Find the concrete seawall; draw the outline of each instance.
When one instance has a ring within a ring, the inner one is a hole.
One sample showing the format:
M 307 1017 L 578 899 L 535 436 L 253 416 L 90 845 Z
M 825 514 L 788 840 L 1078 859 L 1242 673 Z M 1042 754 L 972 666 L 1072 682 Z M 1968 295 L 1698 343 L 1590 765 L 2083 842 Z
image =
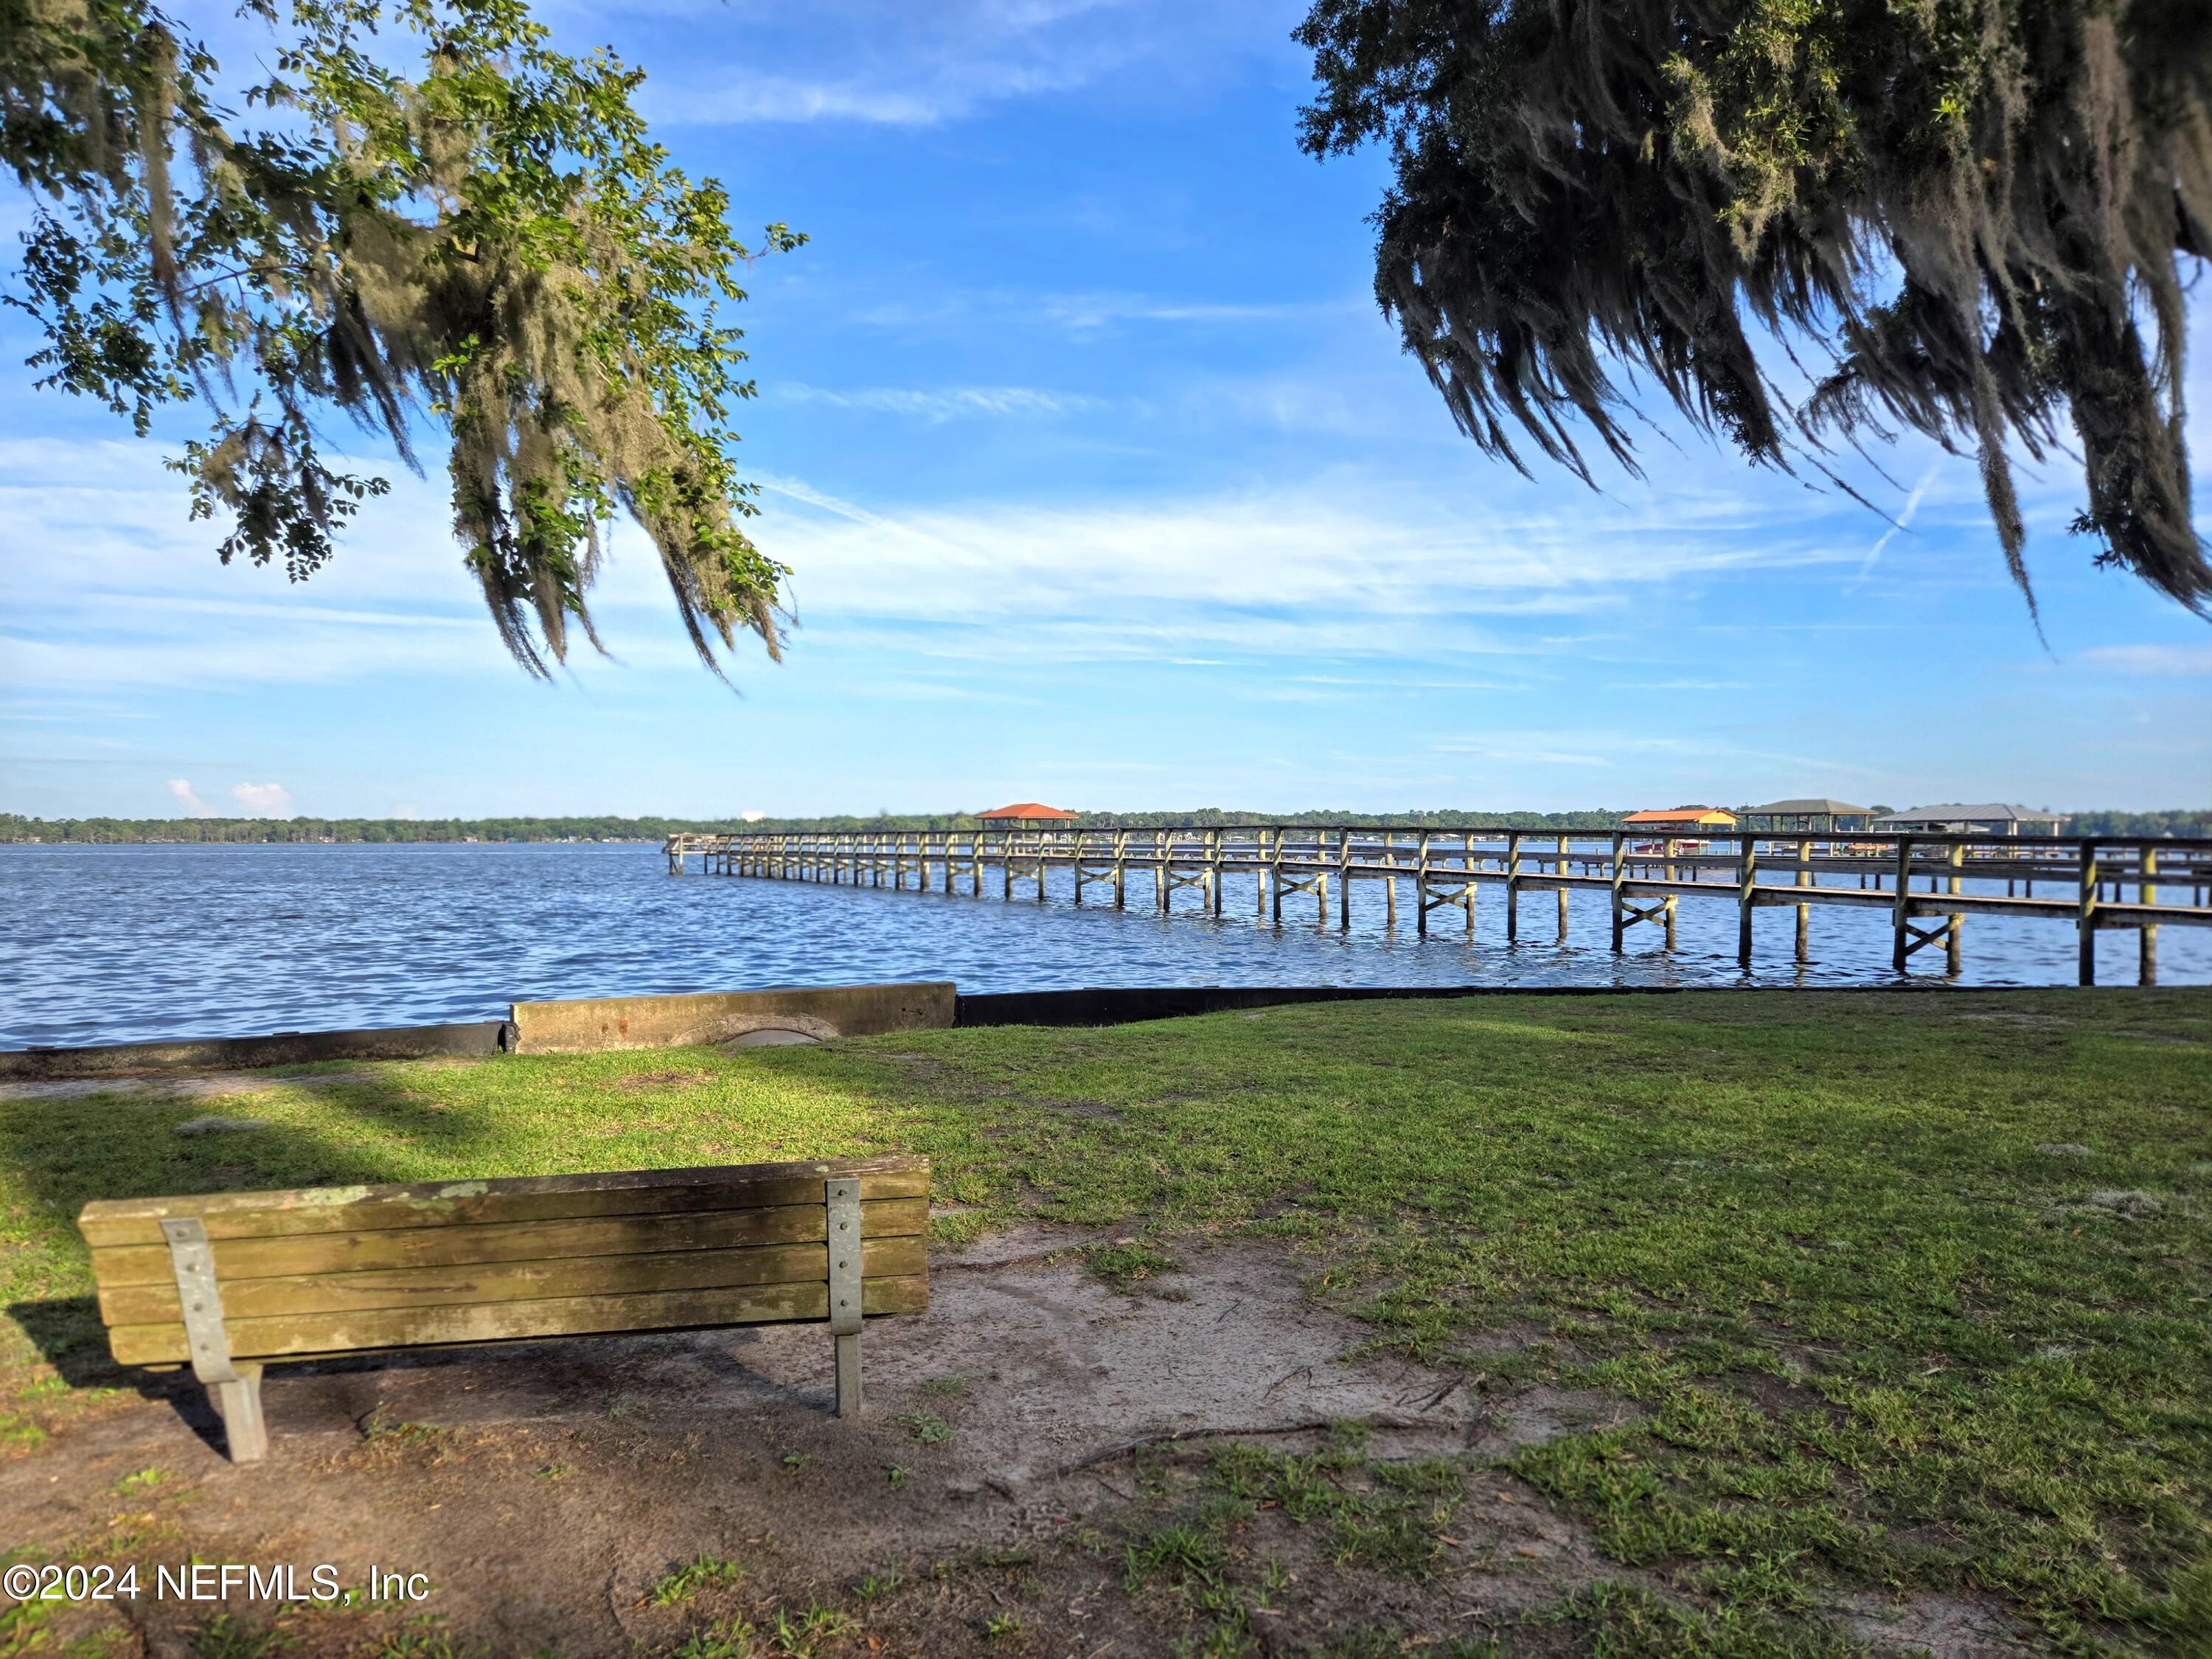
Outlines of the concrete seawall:
M 260 1036 L 0 1052 L 0 1079 L 55 1080 L 171 1071 L 258 1068 L 337 1060 L 394 1060 L 447 1056 L 483 1057 L 507 1053 L 574 1053 L 726 1042 L 757 1031 L 791 1031 L 819 1040 L 953 1025 L 957 997 L 951 981 L 938 981 L 520 1003 L 511 1005 L 508 1019 L 460 1024 Z
M 951 981 L 918 982 L 514 1004 L 510 1014 L 515 1051 L 525 1054 L 586 1052 L 724 1042 L 759 1030 L 787 1030 L 820 1039 L 947 1027 L 954 1024 L 957 994 Z
M 0 1081 L 82 1079 L 173 1071 L 254 1068 L 337 1060 L 382 1060 L 635 1049 L 728 1042 L 757 1032 L 790 1032 L 821 1040 L 960 1026 L 1099 1026 L 1286 1005 L 1354 1000 L 1644 995 L 1696 997 L 1730 993 L 1732 988 L 1612 987 L 1205 987 L 1109 988 L 963 995 L 947 981 L 514 1004 L 508 1019 L 450 1024 L 0 1052 Z M 1924 983 L 1821 988 L 1823 994 L 1965 994 L 1942 986 Z M 2031 988 L 1966 988 L 1977 996 L 2044 994 Z M 1759 994 L 1786 998 L 1791 990 L 1768 988 Z
M 506 1022 L 495 1020 L 439 1025 L 319 1032 L 283 1032 L 263 1036 L 0 1052 L 0 1079 L 68 1079 L 150 1072 L 264 1067 L 336 1060 L 411 1060 L 440 1056 L 487 1056 L 501 1053 Z

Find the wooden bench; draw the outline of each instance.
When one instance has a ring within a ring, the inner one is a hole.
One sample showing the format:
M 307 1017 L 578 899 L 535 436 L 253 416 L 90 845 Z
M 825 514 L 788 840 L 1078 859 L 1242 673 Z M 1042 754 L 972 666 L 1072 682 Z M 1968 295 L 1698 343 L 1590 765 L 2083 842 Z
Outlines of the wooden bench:
M 927 1306 L 927 1161 L 920 1157 L 890 1158 L 95 1201 L 80 1213 L 113 1358 L 123 1364 L 171 1370 L 189 1363 L 223 1419 L 232 1461 L 257 1462 L 267 1450 L 258 1389 L 264 1364 L 396 1349 L 760 1323 L 826 1322 L 834 1339 L 838 1414 L 860 1411 L 860 1335 L 863 1316 L 919 1312 Z

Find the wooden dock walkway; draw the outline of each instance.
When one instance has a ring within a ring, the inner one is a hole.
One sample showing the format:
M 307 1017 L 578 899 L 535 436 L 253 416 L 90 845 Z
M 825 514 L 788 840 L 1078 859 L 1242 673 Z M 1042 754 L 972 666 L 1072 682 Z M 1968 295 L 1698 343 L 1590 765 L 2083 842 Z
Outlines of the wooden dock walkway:
M 1382 883 L 1387 926 L 1397 925 L 1402 881 L 1418 933 L 1425 937 L 1437 912 L 1452 913 L 1473 937 L 1480 887 L 1503 889 L 1506 939 L 1520 937 L 1525 895 L 1555 893 L 1558 939 L 1566 940 L 1571 890 L 1608 893 L 1614 951 L 1632 926 L 1658 926 L 1674 949 L 1678 902 L 1685 897 L 1733 902 L 1738 908 L 1738 961 L 1748 965 L 1758 908 L 1793 908 L 1797 960 L 1808 958 L 1811 908 L 1837 904 L 1888 911 L 1898 973 L 1918 951 L 1941 946 L 1949 972 L 1960 969 L 1964 920 L 1975 915 L 2027 917 L 2072 925 L 2079 934 L 2079 982 L 2094 983 L 2094 939 L 2100 929 L 2135 929 L 2140 936 L 2138 982 L 2155 984 L 2160 927 L 2212 925 L 2212 839 L 2012 837 L 1990 835 L 1716 831 L 1665 840 L 1632 833 L 1261 825 L 1104 829 L 1044 828 L 672 835 L 664 845 L 670 874 L 682 875 L 695 858 L 702 873 L 982 894 L 993 884 L 1008 901 L 1026 884 L 1042 903 L 1048 870 L 1071 869 L 1078 905 L 1088 887 L 1106 889 L 1119 908 L 1149 874 L 1153 907 L 1170 913 L 1177 892 L 1190 890 L 1200 911 L 1222 915 L 1232 878 L 1251 878 L 1257 915 L 1280 923 L 1285 899 L 1310 896 L 1325 925 L 1334 883 L 1340 927 L 1350 927 L 1353 883 Z

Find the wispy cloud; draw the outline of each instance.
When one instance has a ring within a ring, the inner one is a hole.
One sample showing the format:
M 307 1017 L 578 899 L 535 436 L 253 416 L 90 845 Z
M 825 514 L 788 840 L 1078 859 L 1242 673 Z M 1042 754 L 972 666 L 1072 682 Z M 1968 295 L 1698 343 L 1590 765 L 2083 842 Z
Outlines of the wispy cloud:
M 652 91 L 645 100 L 649 112 L 668 124 L 802 123 L 820 120 L 846 120 L 866 124 L 909 126 L 928 125 L 969 110 L 976 100 L 975 94 L 947 88 L 902 89 L 895 87 L 817 82 L 769 76 L 739 80 L 721 87 L 671 88 Z
M 1664 525 L 1599 496 L 1567 511 L 1455 513 L 1450 503 L 1395 497 L 1371 480 L 1348 476 L 1290 489 L 1136 503 L 1110 501 L 1048 507 L 994 502 L 877 511 L 793 480 L 763 479 L 769 491 L 812 511 L 775 516 L 775 545 L 795 568 L 802 613 L 817 629 L 930 626 L 927 649 L 954 656 L 971 648 L 1000 656 L 1026 652 L 1173 659 L 1278 652 L 1311 661 L 1316 652 L 1516 653 L 1551 649 L 1536 639 L 1501 637 L 1494 624 L 1509 618 L 1589 615 L 1618 609 L 1637 594 L 1758 571 L 1854 562 L 1858 552 L 1771 514 L 1684 501 Z
M 1692 678 L 1674 678 L 1664 680 L 1609 684 L 1607 690 L 1679 692 L 1683 691 L 1722 691 L 1749 689 L 1750 682 L 1733 680 L 1718 680 Z
M 1911 526 L 1929 489 L 1948 458 L 1939 453 L 1928 464 L 1898 514 L 1871 544 L 1854 580 L 1844 590 L 1853 593 L 1868 580 L 1887 547 L 1898 534 L 1909 532 Z
M 213 811 L 195 793 L 187 779 L 178 778 L 167 780 L 167 788 L 188 817 L 203 817 L 214 816 Z
M 1479 740 L 1446 740 L 1431 744 L 1434 752 L 1514 763 L 1583 767 L 1607 767 L 1613 763 L 1602 755 Z
M 791 381 L 776 387 L 776 395 L 786 400 L 882 413 L 938 423 L 963 419 L 1058 416 L 1101 408 L 1103 400 L 1085 395 L 1018 386 L 968 386 L 935 392 L 876 386 L 842 392 Z
M 1476 690 L 1505 658 L 1584 654 L 1583 629 L 1527 627 L 1528 620 L 1615 615 L 1635 599 L 1770 570 L 1855 562 L 1856 551 L 1782 512 L 1687 490 L 1662 506 L 1590 496 L 1468 514 L 1449 500 L 1406 493 L 1355 467 L 1285 486 L 1201 495 L 1091 495 L 1047 506 L 990 500 L 932 505 L 861 503 L 795 478 L 765 477 L 772 507 L 754 533 L 794 570 L 793 592 L 810 642 L 896 651 L 945 665 L 1009 660 L 1300 662 L 1424 656 L 1445 666 L 1438 689 Z M 94 503 L 24 489 L 0 492 L 0 518 L 42 556 L 0 573 L 0 598 L 11 618 L 1 681 L 22 691 L 187 684 L 336 684 L 380 674 L 510 674 L 453 546 L 435 486 L 404 477 L 364 517 L 331 568 L 303 590 L 270 572 L 216 566 L 152 453 L 91 446 L 82 454 L 42 452 L 36 464 L 112 504 L 102 536 L 79 533 Z M 604 627 L 621 661 L 635 671 L 684 667 L 690 653 L 670 626 L 664 576 L 641 533 L 618 526 L 597 598 Z M 921 393 L 878 388 L 820 392 L 924 421 L 1037 419 L 1072 401 L 1064 394 L 1014 386 Z
M 1330 313 L 1357 314 L 1373 307 L 1355 299 L 1235 301 L 1211 301 L 1121 290 L 1042 293 L 1013 289 L 976 289 L 939 291 L 922 299 L 902 298 L 857 308 L 852 320 L 867 326 L 904 332 L 980 322 L 1036 325 L 1085 341 L 1121 324 L 1224 325 L 1295 322 Z
M 923 7 L 904 0 L 818 0 L 801 9 L 762 8 L 725 34 L 743 45 L 743 59 L 721 64 L 695 50 L 681 71 L 667 71 L 647 83 L 643 100 L 648 115 L 661 123 L 696 125 L 848 123 L 872 126 L 916 127 L 966 119 L 1008 101 L 1062 94 L 1141 69 L 1146 89 L 1213 80 L 1255 56 L 1286 52 L 1278 16 L 1262 0 L 1214 0 L 1197 8 L 1164 0 L 936 0 Z
M 2123 644 L 2094 647 L 2077 653 L 2072 659 L 2075 665 L 2118 674 L 2142 677 L 2212 677 L 2212 647 L 2159 644 Z
M 1487 494 L 1477 512 L 1448 491 L 1407 491 L 1370 468 L 1347 465 L 1328 472 L 1205 495 L 1089 493 L 1051 501 L 862 502 L 798 478 L 765 477 L 769 507 L 753 533 L 793 569 L 799 651 L 854 650 L 939 665 L 954 677 L 1002 663 L 1221 663 L 1268 697 L 1363 695 L 1322 679 L 1287 690 L 1283 665 L 1372 663 L 1344 677 L 1467 693 L 1515 687 L 1501 665 L 1549 660 L 1587 667 L 1629 643 L 1620 621 L 1652 603 L 1675 606 L 1708 586 L 1855 568 L 1864 556 L 1854 515 L 1808 516 L 1796 495 L 1750 496 L 1677 477 L 1662 490 L 1613 495 L 1513 489 Z M 511 676 L 454 549 L 436 485 L 405 477 L 371 507 L 330 570 L 301 589 L 272 572 L 218 568 L 149 448 L 21 441 L 0 447 L 0 469 L 71 482 L 67 489 L 0 489 L 0 532 L 41 555 L 0 569 L 0 602 L 10 617 L 0 684 L 26 692 L 155 686 L 341 684 L 383 674 Z M 626 672 L 691 672 L 688 647 L 670 626 L 665 578 L 641 534 L 618 526 L 596 599 L 604 629 Z M 929 422 L 1037 420 L 1078 404 L 1077 395 L 1021 386 L 971 386 L 931 392 L 892 387 L 806 388 L 795 394 Z M 1612 665 L 1651 695 L 1737 688 L 1738 681 L 1630 661 Z M 2179 647 L 2108 647 L 2083 659 L 2112 671 L 2191 672 Z
M 1215 302 L 1181 301 L 1135 294 L 1106 293 L 1046 295 L 1037 302 L 1043 318 L 1077 331 L 1096 330 L 1121 321 L 1215 324 L 1279 321 L 1321 309 L 1311 302 Z
M 1516 762 L 1526 761 L 1620 767 L 1656 761 L 1694 775 L 1700 768 L 1722 769 L 1740 780 L 1757 766 L 1793 775 L 1824 775 L 1838 773 L 1863 777 L 1875 775 L 1878 769 L 1833 757 L 1776 750 L 1719 738 L 1680 737 L 1593 726 L 1443 738 L 1430 744 L 1435 752 Z
M 100 690 L 150 687 L 337 684 L 385 672 L 444 677 L 475 672 L 505 672 L 505 664 L 485 623 L 476 635 L 459 641 L 434 628 L 324 630 L 306 621 L 295 628 L 276 624 L 184 637 L 138 629 L 118 630 L 112 616 L 91 627 L 55 630 L 53 636 L 0 635 L 0 654 L 7 658 L 7 683 L 45 689 Z M 143 617 L 159 605 L 136 608 Z

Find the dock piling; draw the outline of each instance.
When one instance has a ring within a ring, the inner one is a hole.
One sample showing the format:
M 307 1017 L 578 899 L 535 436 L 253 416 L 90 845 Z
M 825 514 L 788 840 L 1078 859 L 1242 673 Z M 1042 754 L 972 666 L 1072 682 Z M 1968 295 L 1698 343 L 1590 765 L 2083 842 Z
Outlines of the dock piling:
M 1566 939 L 1573 888 L 1605 892 L 1610 907 L 1612 949 L 1624 950 L 1631 927 L 1655 923 L 1672 950 L 1683 897 L 1732 898 L 1737 908 L 1737 960 L 1749 965 L 1758 907 L 1786 904 L 1794 911 L 1796 960 L 1809 959 L 1809 913 L 1815 903 L 1887 907 L 1891 914 L 1893 970 L 1905 974 L 1913 956 L 1940 941 L 1948 975 L 1962 972 L 1964 921 L 1975 913 L 2070 921 L 2078 932 L 2080 983 L 2094 984 L 2096 933 L 2122 927 L 2137 933 L 2139 983 L 2156 984 L 2160 927 L 2212 925 L 2212 838 L 2087 837 L 2027 842 L 1992 835 L 1856 833 L 1848 838 L 1741 830 L 1636 845 L 1626 830 L 1613 830 L 1578 854 L 1569 834 L 1544 832 L 1532 850 L 1522 830 L 1285 825 L 1180 825 L 1139 831 L 1019 829 L 672 834 L 662 848 L 669 876 L 686 876 L 696 856 L 701 873 L 981 896 L 987 866 L 998 865 L 1003 899 L 1032 880 L 1037 903 L 1048 902 L 1050 869 L 1067 865 L 1079 905 L 1089 886 L 1111 881 L 1116 908 L 1125 908 L 1131 872 L 1152 869 L 1157 911 L 1171 915 L 1176 888 L 1196 888 L 1201 913 L 1219 917 L 1231 876 L 1253 877 L 1256 916 L 1279 926 L 1285 895 L 1311 893 L 1318 926 L 1328 927 L 1333 880 L 1338 929 L 1352 927 L 1355 882 L 1381 881 L 1382 925 L 1397 926 L 1400 877 L 1412 878 L 1416 933 L 1426 939 L 1434 910 L 1457 907 L 1473 941 L 1481 885 L 1495 882 L 1505 890 L 1504 933 L 1516 942 L 1523 889 L 1554 890 L 1559 939 Z M 2072 880 L 2071 896 L 2033 897 L 2034 886 Z

